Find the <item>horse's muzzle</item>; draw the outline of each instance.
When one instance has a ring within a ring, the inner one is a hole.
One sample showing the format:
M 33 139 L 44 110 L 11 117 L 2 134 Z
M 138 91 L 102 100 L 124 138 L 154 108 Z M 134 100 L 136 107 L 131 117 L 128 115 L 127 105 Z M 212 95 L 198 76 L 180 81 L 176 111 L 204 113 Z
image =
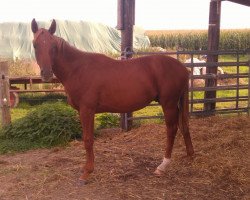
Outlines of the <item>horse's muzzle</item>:
M 51 82 L 53 78 L 53 71 L 51 70 L 41 70 L 41 77 L 43 82 Z

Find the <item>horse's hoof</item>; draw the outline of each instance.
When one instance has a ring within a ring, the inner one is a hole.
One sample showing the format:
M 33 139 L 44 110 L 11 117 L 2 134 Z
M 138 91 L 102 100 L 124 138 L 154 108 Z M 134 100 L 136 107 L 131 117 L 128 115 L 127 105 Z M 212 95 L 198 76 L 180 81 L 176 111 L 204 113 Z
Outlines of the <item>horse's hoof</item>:
M 77 187 L 78 185 L 79 187 L 87 185 L 88 182 L 86 181 L 88 180 L 78 179 L 77 183 Z
M 163 176 L 164 174 L 164 172 L 158 169 L 157 168 L 154 172 L 154 175 L 159 176 Z

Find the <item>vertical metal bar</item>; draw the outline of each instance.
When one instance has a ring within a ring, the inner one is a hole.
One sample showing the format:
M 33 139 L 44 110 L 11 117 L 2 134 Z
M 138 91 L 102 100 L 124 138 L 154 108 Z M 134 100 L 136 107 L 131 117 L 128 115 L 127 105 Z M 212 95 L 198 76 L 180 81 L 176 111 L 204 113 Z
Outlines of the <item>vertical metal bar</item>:
M 191 81 L 190 88 L 192 88 L 193 90 L 194 85 L 193 81 L 194 83 L 194 78 L 193 77 L 194 73 L 193 73 L 194 71 L 194 67 L 193 63 L 194 65 L 193 59 L 194 55 L 192 52 L 191 57 L 191 61 L 192 65 L 191 70 Z M 192 89 L 191 92 L 191 113 L 193 113 L 193 103 L 194 105 L 193 101 L 193 97 L 194 93 Z
M 237 88 L 236 93 L 236 108 L 238 111 L 239 107 L 239 83 L 240 85 L 239 78 L 239 51 L 237 51 L 237 64 L 236 69 L 237 67 L 237 85 L 236 90 Z

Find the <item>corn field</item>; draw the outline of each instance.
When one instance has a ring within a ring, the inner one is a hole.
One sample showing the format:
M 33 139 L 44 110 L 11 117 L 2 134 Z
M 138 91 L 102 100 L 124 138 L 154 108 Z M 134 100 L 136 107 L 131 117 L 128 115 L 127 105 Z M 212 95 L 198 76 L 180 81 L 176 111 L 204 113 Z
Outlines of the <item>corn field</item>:
M 161 47 L 165 49 L 175 49 L 180 48 L 186 50 L 207 50 L 207 43 L 208 37 L 207 30 L 175 30 L 177 31 L 169 30 L 171 31 L 165 30 L 167 31 L 147 31 L 146 34 L 150 38 L 151 46 L 156 47 Z M 234 29 L 230 30 L 221 30 L 220 35 L 220 39 L 219 50 L 232 50 L 245 49 L 250 48 L 250 29 Z

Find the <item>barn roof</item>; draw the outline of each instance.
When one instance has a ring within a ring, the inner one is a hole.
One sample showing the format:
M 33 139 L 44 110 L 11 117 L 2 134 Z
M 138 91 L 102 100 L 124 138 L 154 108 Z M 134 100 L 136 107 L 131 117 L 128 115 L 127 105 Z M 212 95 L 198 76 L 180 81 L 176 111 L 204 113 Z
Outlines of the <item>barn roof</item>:
M 250 6 L 250 0 L 226 0 L 229 1 L 240 4 L 247 6 Z

